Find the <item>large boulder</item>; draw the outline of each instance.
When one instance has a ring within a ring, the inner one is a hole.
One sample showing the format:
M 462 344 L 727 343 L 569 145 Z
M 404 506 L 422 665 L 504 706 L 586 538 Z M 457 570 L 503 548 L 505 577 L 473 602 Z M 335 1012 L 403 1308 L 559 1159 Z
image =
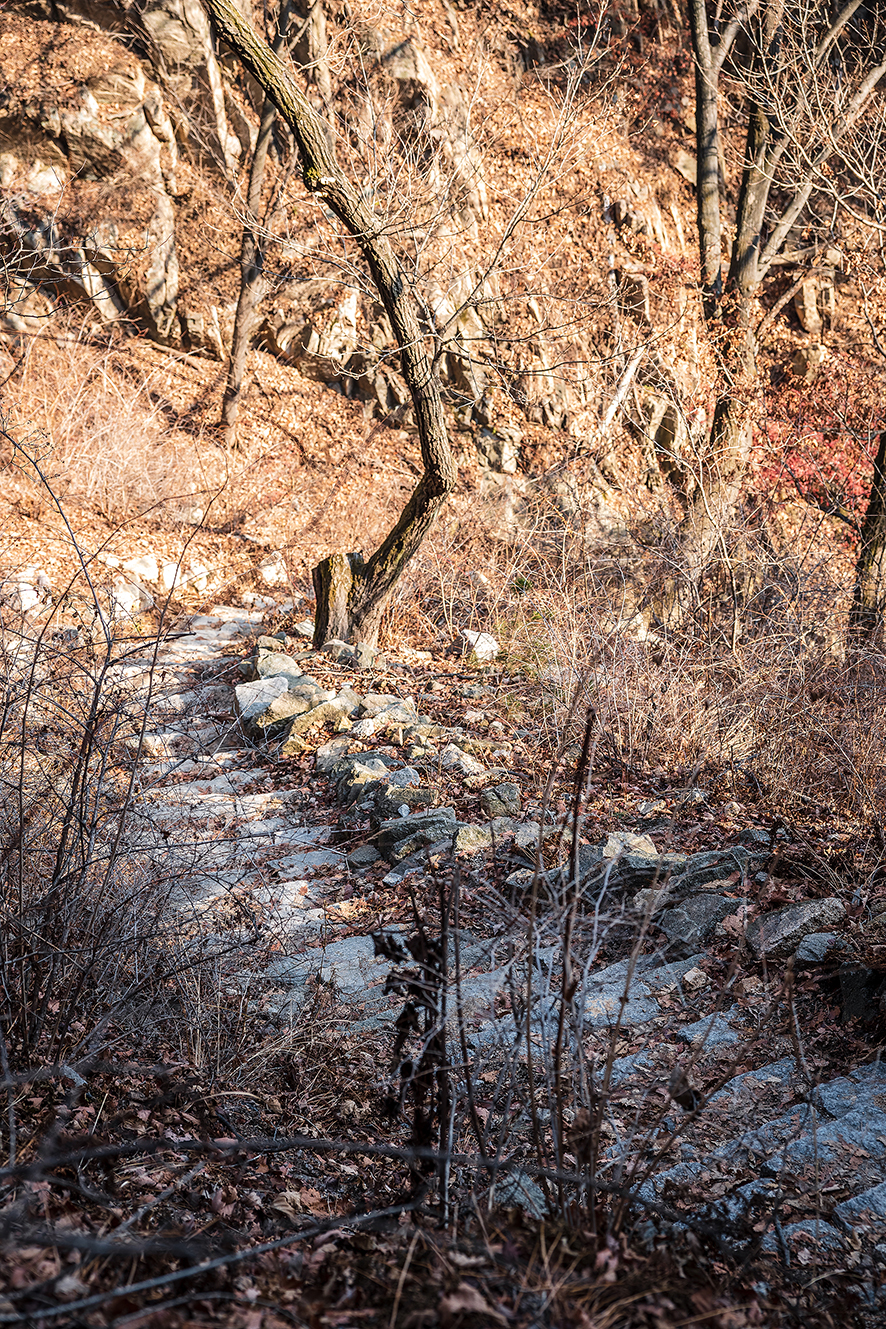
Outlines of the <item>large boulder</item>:
M 239 124 L 242 116 L 234 96 L 223 85 L 207 16 L 198 0 L 91 0 L 11 0 L 6 10 L 35 15 L 58 24 L 60 20 L 75 27 L 80 34 L 88 29 L 113 36 L 141 49 L 166 97 L 180 140 L 186 143 L 197 160 L 232 171 L 240 154 L 250 146 L 248 132 L 233 133 L 228 122 L 228 110 Z
M 6 13 L 0 17 L 0 65 L 4 70 L 6 86 L 0 102 L 0 173 L 5 193 L 0 232 L 5 261 L 21 284 L 23 298 L 29 286 L 89 304 L 103 323 L 134 316 L 153 337 L 165 340 L 174 334 L 178 285 L 173 204 L 166 187 L 175 185 L 176 139 L 160 89 L 147 78 L 137 60 L 116 41 L 88 29 L 76 29 Z

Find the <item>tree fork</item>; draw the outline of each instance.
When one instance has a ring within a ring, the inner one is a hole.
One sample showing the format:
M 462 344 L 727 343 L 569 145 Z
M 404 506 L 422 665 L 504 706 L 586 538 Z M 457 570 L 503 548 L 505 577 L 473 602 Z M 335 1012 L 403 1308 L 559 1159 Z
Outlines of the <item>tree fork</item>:
M 283 62 L 256 33 L 231 0 L 203 0 L 204 6 L 224 38 L 269 97 L 293 133 L 301 159 L 304 185 L 338 217 L 356 242 L 366 262 L 398 344 L 403 377 L 411 394 L 418 430 L 424 473 L 392 532 L 353 577 L 348 597 L 345 639 L 374 644 L 384 607 L 398 578 L 423 541 L 456 482 L 457 472 L 451 453 L 440 391 L 426 350 L 420 322 L 420 307 L 393 249 L 373 211 L 339 168 L 332 150 L 326 125 L 297 87 Z M 315 640 L 320 622 L 331 622 L 330 606 L 318 601 Z M 335 578 L 321 574 L 320 586 L 332 588 Z

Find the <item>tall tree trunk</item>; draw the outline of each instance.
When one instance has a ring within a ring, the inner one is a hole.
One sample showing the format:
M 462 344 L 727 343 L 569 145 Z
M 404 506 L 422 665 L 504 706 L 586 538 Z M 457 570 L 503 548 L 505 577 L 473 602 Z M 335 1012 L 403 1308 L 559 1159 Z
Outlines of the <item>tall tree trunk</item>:
M 355 186 L 344 176 L 333 155 L 328 128 L 293 81 L 285 65 L 243 17 L 232 0 L 202 0 L 220 32 L 273 103 L 294 134 L 302 164 L 304 183 L 341 221 L 358 246 L 389 319 L 398 346 L 402 372 L 412 398 L 425 471 L 393 530 L 366 562 L 357 556 L 347 561 L 352 583 L 346 594 L 345 637 L 371 645 L 376 642 L 381 618 L 395 583 L 423 541 L 454 486 L 458 474 L 451 453 L 439 385 L 430 365 L 420 321 L 420 305 L 381 223 Z M 329 605 L 318 604 L 314 640 L 319 645 L 329 619 Z M 340 578 L 328 578 L 330 586 Z
M 738 199 L 732 255 L 725 284 L 722 279 L 720 173 L 720 144 L 718 120 L 719 77 L 722 65 L 740 26 L 735 20 L 712 47 L 706 0 L 690 0 L 689 15 L 695 61 L 697 177 L 697 218 L 702 277 L 703 312 L 720 368 L 714 415 L 681 526 L 676 575 L 668 579 L 654 607 L 663 624 L 675 628 L 697 598 L 700 580 L 718 549 L 725 551 L 724 529 L 739 500 L 751 448 L 752 432 L 745 399 L 756 385 L 756 341 L 753 329 L 753 300 L 758 280 L 758 255 L 762 223 L 771 186 L 769 121 L 756 105 L 750 104 L 743 175 Z M 775 0 L 768 6 L 762 27 L 764 48 L 768 45 L 784 0 Z
M 276 109 L 270 99 L 265 98 L 260 128 L 250 168 L 245 220 L 241 243 L 241 281 L 234 325 L 230 358 L 221 414 L 222 436 L 226 447 L 236 446 L 236 429 L 249 349 L 258 306 L 267 288 L 264 272 L 265 253 L 259 218 L 268 148 L 276 115 Z
M 884 571 L 886 567 L 886 428 L 879 434 L 878 447 L 874 462 L 874 472 L 868 504 L 860 534 L 860 544 L 856 567 L 854 592 L 849 617 L 849 643 L 858 647 L 872 646 L 881 642 L 883 633 L 883 617 L 886 598 L 884 591 Z
M 267 157 L 276 117 L 276 108 L 271 98 L 266 95 L 263 104 L 260 127 L 251 163 L 247 190 L 246 211 L 240 254 L 241 281 L 233 333 L 230 360 L 221 413 L 222 438 L 226 447 L 233 447 L 236 443 L 236 431 L 242 388 L 257 309 L 266 291 L 264 230 L 259 221 Z M 283 0 L 271 49 L 275 54 L 285 47 L 294 0 Z

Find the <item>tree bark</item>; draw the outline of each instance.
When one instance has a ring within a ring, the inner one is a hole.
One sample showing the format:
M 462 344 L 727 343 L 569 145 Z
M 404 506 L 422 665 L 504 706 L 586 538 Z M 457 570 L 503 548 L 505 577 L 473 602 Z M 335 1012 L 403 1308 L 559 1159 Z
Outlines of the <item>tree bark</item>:
M 849 642 L 856 647 L 869 647 L 880 644 L 883 634 L 884 591 L 883 576 L 886 565 L 886 428 L 879 434 L 878 447 L 874 462 L 874 472 L 868 504 L 861 530 L 853 597 L 849 618 Z
M 235 318 L 229 366 L 222 407 L 221 420 L 223 443 L 228 447 L 236 446 L 236 429 L 246 364 L 258 306 L 267 288 L 264 272 L 265 252 L 259 224 L 259 214 L 268 149 L 276 116 L 276 109 L 270 99 L 265 98 L 260 128 L 250 168 L 245 221 L 241 243 L 241 281 Z
M 263 103 L 260 127 L 250 167 L 246 206 L 246 215 L 241 243 L 241 281 L 235 318 L 229 367 L 222 407 L 221 420 L 223 443 L 228 447 L 236 446 L 236 430 L 243 381 L 258 307 L 267 289 L 265 274 L 265 244 L 259 219 L 267 158 L 277 112 L 272 99 L 266 95 Z M 271 49 L 277 55 L 285 46 L 295 0 L 283 0 Z
M 338 166 L 332 150 L 328 128 L 293 81 L 285 65 L 247 23 L 232 0 L 202 0 L 222 35 L 275 105 L 293 133 L 301 159 L 304 183 L 341 221 L 358 246 L 388 316 L 398 345 L 402 372 L 413 401 L 424 470 L 423 475 L 393 530 L 368 560 L 352 569 L 346 639 L 373 645 L 377 639 L 380 620 L 395 583 L 429 531 L 453 487 L 457 474 L 450 447 L 439 387 L 426 350 L 419 317 L 420 306 L 378 218 Z M 318 606 L 314 641 L 320 645 L 318 625 L 329 618 L 328 610 Z

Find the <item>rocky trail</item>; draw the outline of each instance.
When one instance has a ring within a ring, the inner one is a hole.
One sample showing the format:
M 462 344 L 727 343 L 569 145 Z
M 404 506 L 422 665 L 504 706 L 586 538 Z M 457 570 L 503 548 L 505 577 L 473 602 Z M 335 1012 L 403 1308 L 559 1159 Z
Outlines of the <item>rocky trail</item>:
M 778 1259 L 845 1270 L 863 1304 L 876 1315 L 886 1254 L 886 1070 L 879 1060 L 824 1069 L 807 1059 L 797 1021 L 771 1021 L 771 993 L 750 974 L 741 979 L 711 955 L 708 942 L 732 936 L 752 956 L 802 972 L 839 948 L 844 907 L 836 898 L 811 899 L 747 920 L 748 887 L 770 858 L 769 836 L 752 827 L 730 848 L 688 855 L 658 854 L 648 831 L 661 807 L 650 807 L 644 826 L 580 848 L 572 874 L 560 830 L 524 800 L 508 743 L 500 734 L 482 738 L 444 720 L 440 698 L 395 663 L 360 671 L 349 647 L 334 643 L 321 654 L 291 638 L 262 636 L 261 612 L 218 606 L 189 620 L 163 645 L 156 661 L 126 665 L 126 685 L 136 696 L 151 691 L 148 726 L 140 741 L 134 836 L 164 847 L 157 860 L 174 886 L 171 903 L 196 954 L 216 956 L 227 987 L 268 1036 L 282 1037 L 311 1011 L 318 990 L 332 995 L 336 1037 L 362 1037 L 389 1051 L 403 999 L 386 979 L 408 955 L 410 910 L 389 908 L 392 898 L 436 899 L 435 879 L 458 862 L 466 900 L 487 880 L 492 890 L 451 935 L 447 1011 L 453 1036 L 462 1035 L 476 1079 L 525 1062 L 527 1030 L 537 1058 L 549 1060 L 557 1029 L 562 971 L 558 905 L 576 891 L 582 903 L 572 940 L 582 964 L 571 1011 L 595 1055 L 595 1092 L 604 1147 L 597 1173 L 608 1184 L 627 1184 L 651 1203 L 650 1218 L 714 1223 L 738 1249 L 760 1243 Z M 498 1192 L 541 1214 L 545 1198 L 529 1167 L 505 1174 Z M 522 1158 L 519 1117 L 506 1122 L 492 1102 L 487 1121 L 503 1153 Z M 615 929 L 641 938 L 614 962 L 599 953 L 603 904 Z M 477 671 L 462 690 L 480 705 L 487 692 Z M 582 1160 L 581 1114 L 573 1114 L 572 1160 Z M 536 894 L 535 923 L 527 930 L 526 900 Z M 456 812 L 468 796 L 473 819 Z

